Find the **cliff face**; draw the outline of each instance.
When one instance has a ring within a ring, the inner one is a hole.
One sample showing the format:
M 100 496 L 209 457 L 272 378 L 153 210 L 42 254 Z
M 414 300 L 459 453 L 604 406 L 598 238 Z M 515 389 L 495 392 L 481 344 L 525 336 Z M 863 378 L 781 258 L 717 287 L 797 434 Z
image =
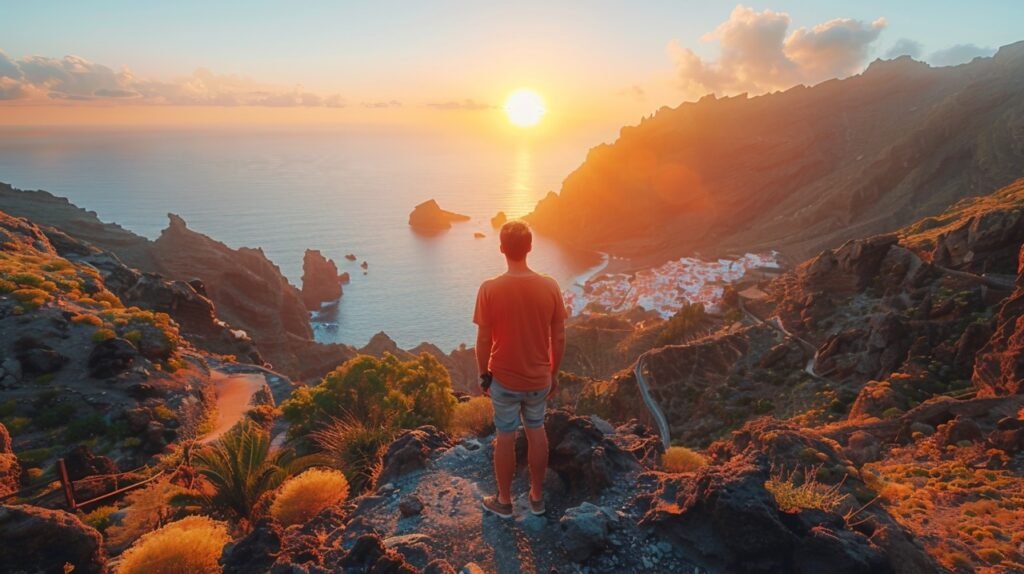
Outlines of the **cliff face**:
M 627 255 L 648 256 L 652 251 L 664 258 L 693 252 L 714 253 L 778 249 L 797 261 L 845 240 L 890 230 L 940 211 L 960 198 L 989 192 L 1024 174 L 1024 42 L 1004 47 L 994 57 L 951 68 L 934 68 L 907 58 L 874 62 L 862 75 L 759 97 L 707 98 L 672 109 L 664 108 L 637 126 L 624 128 L 617 142 L 592 149 L 584 163 L 564 181 L 560 194 L 549 194 L 528 218 L 538 230 L 568 243 Z
M 199 337 L 193 342 L 215 352 L 237 354 L 240 360 L 269 361 L 275 368 L 295 378 L 313 378 L 321 376 L 354 355 L 354 349 L 345 345 L 323 345 L 315 342 L 301 293 L 259 249 L 231 249 L 222 243 L 189 229 L 182 218 L 170 214 L 170 224 L 156 241 L 150 241 L 116 225 L 103 222 L 96 215 L 44 191 L 22 191 L 0 183 L 0 209 L 53 229 L 47 232 L 69 250 L 78 252 L 81 257 L 96 257 L 91 263 L 118 275 L 111 288 L 125 287 L 116 294 L 148 308 L 163 301 L 169 314 Z M 258 346 L 258 355 L 253 348 L 236 351 L 236 340 L 220 336 L 223 328 L 209 327 L 211 309 L 203 309 L 211 301 L 218 317 L 236 328 L 244 330 Z M 148 288 L 162 283 L 146 274 L 157 273 L 177 283 L 173 287 L 177 294 L 161 289 L 159 294 Z M 189 284 L 193 282 L 204 291 L 200 296 Z M 95 255 L 97 249 L 109 254 Z M 138 284 L 134 292 L 127 289 Z

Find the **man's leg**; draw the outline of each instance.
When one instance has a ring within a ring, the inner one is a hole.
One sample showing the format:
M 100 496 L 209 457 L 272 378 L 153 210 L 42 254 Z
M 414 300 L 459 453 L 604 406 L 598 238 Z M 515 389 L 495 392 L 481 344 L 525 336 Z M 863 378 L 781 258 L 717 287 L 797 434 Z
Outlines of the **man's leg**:
M 516 467 L 515 444 L 516 434 L 514 430 L 510 432 L 497 431 L 494 446 L 494 465 L 495 475 L 498 487 L 498 502 L 508 505 L 511 501 L 511 485 Z
M 531 482 L 530 499 L 534 501 L 539 501 L 543 499 L 543 486 L 548 463 L 549 449 L 546 431 L 543 425 L 536 428 L 526 428 L 525 432 L 528 442 L 528 459 Z
M 531 482 L 530 501 L 543 501 L 543 485 L 548 463 L 549 449 L 548 441 L 544 425 L 546 413 L 546 396 L 549 390 L 545 390 L 530 392 L 524 401 L 522 412 L 523 425 L 528 442 L 528 459 Z

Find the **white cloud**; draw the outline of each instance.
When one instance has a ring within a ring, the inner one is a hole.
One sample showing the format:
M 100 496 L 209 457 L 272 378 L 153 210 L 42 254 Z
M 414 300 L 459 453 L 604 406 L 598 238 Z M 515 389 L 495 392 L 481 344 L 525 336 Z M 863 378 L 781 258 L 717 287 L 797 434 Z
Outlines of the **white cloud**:
M 495 106 L 487 103 L 481 102 L 468 98 L 461 100 L 456 100 L 428 103 L 427 106 L 438 110 L 447 111 L 481 111 L 495 108 Z
M 869 49 L 887 24 L 882 17 L 870 23 L 850 19 L 834 19 L 809 29 L 802 27 L 790 32 L 791 18 L 787 13 L 766 10 L 759 12 L 741 5 L 735 8 L 728 19 L 704 37 L 704 41 L 718 41 L 720 53 L 716 60 L 703 60 L 692 50 L 674 41 L 670 43 L 669 50 L 684 88 L 695 93 L 713 92 L 724 93 L 750 92 L 759 93 L 788 87 L 800 83 L 814 84 L 834 77 L 846 76 L 860 71 L 867 59 Z
M 0 100 L 26 99 L 88 101 L 99 100 L 174 105 L 255 106 L 284 107 L 344 107 L 346 101 L 338 94 L 322 95 L 296 88 L 290 88 L 260 83 L 242 76 L 217 74 L 202 67 L 189 76 L 168 81 L 138 78 L 127 67 L 117 71 L 77 56 L 69 56 L 59 59 L 40 56 L 31 56 L 14 60 L 0 50 Z
M 927 60 L 931 65 L 938 66 L 952 66 L 967 63 L 977 57 L 986 57 L 991 56 L 995 53 L 994 49 L 986 47 L 980 47 L 973 44 L 958 44 L 942 50 L 937 51 L 928 56 Z
M 923 52 L 923 47 L 921 43 L 907 38 L 901 38 L 886 52 L 885 57 L 891 59 L 906 55 L 918 60 Z

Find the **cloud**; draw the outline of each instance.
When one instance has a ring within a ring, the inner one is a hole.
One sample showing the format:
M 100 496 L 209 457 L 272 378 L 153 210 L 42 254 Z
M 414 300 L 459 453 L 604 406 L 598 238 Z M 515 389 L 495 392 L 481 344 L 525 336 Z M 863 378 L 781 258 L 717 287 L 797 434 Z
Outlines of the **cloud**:
M 701 39 L 707 42 L 718 41 L 720 52 L 717 60 L 705 61 L 691 50 L 674 41 L 670 43 L 669 50 L 684 88 L 697 92 L 737 93 L 743 91 L 757 93 L 786 88 L 799 83 L 813 84 L 830 78 L 845 76 L 859 72 L 867 59 L 869 49 L 887 25 L 882 17 L 870 23 L 845 18 L 831 20 L 810 28 L 801 27 L 789 33 L 791 18 L 787 13 L 766 10 L 759 12 L 741 5 L 735 8 L 728 19 Z
M 272 107 L 345 107 L 345 100 L 338 94 L 323 95 L 296 88 L 290 88 L 261 83 L 245 77 L 227 74 L 217 74 L 205 68 L 197 69 L 192 75 L 168 81 L 139 78 L 127 68 L 116 70 L 74 55 L 58 59 L 41 56 L 29 56 L 15 60 L 0 50 L 0 100 L 112 101 L 164 105 L 261 106 Z
M 396 100 L 392 100 L 386 101 L 382 100 L 380 101 L 373 101 L 363 102 L 362 105 L 364 108 L 375 109 L 380 109 L 397 108 L 402 106 L 401 102 Z
M 923 47 L 921 43 L 907 38 L 900 38 L 885 54 L 886 59 L 891 59 L 906 55 L 918 60 L 923 52 Z
M 948 48 L 934 52 L 926 59 L 932 66 L 952 66 L 967 63 L 977 57 L 986 57 L 991 56 L 995 53 L 994 49 L 986 47 L 980 47 L 973 44 L 959 44 Z
M 455 100 L 442 102 L 428 103 L 427 106 L 438 110 L 447 111 L 481 111 L 495 108 L 494 105 L 476 101 L 469 98 L 461 100 Z
M 646 91 L 640 86 L 635 84 L 618 91 L 619 95 L 631 98 L 637 101 L 646 101 Z

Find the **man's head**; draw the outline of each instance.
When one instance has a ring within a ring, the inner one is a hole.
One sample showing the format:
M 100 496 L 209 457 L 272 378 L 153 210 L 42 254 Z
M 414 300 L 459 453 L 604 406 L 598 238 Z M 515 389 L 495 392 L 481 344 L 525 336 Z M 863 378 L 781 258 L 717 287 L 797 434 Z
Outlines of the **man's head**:
M 528 225 L 524 221 L 515 220 L 507 222 L 503 225 L 500 231 L 500 250 L 510 261 L 523 261 L 532 248 L 532 233 Z

